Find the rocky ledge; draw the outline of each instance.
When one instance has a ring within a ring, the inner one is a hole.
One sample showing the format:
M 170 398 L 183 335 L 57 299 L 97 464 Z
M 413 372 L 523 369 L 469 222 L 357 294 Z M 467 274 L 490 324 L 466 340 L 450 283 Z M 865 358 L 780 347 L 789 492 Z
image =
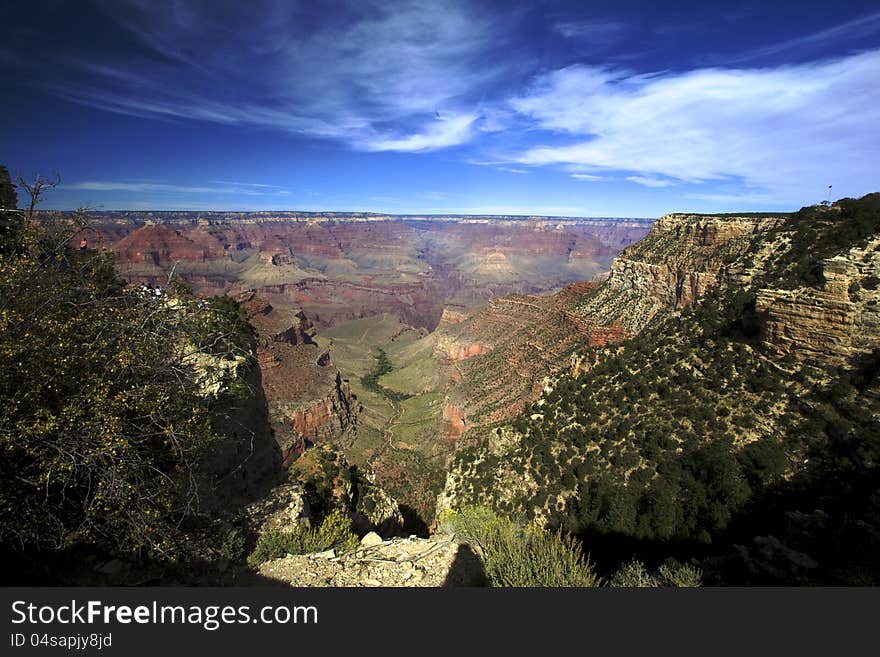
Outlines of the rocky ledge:
M 332 551 L 309 555 L 291 555 L 264 563 L 259 570 L 260 576 L 296 587 L 411 587 L 478 586 L 486 584 L 481 562 L 468 545 L 449 535 L 437 533 L 429 538 L 395 538 L 383 541 L 374 532 L 365 536 L 359 548 L 353 552 L 338 556 Z

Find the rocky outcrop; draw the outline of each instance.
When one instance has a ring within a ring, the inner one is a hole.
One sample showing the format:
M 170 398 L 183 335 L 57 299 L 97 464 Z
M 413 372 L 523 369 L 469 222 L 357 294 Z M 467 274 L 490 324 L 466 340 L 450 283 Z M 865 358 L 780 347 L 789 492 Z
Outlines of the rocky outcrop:
M 477 342 L 471 342 L 451 341 L 440 335 L 435 343 L 433 347 L 433 352 L 436 357 L 450 361 L 458 361 L 473 357 L 485 353 L 491 349 L 491 346 Z
M 353 397 L 348 383 L 333 366 L 330 349 L 319 347 L 314 338 L 316 330 L 300 309 L 274 305 L 265 297 L 251 292 L 240 297 L 257 335 L 257 358 L 263 379 L 262 384 L 268 402 L 272 424 L 279 445 L 287 463 L 295 452 L 300 452 L 310 444 L 328 441 L 339 437 L 356 425 L 361 406 Z
M 389 536 L 398 534 L 404 525 L 404 519 L 397 501 L 386 492 L 376 481 L 376 475 L 372 470 L 361 468 L 359 472 L 361 480 L 354 512 L 355 516 L 354 526 L 362 533 L 372 531 L 382 536 Z
M 783 356 L 790 354 L 795 358 L 819 364 L 841 365 L 852 364 L 861 356 L 869 353 L 880 346 L 880 292 L 877 288 L 880 281 L 880 239 L 875 239 L 863 248 L 852 249 L 849 253 L 824 260 L 821 264 L 822 283 L 820 288 L 804 287 L 792 289 L 764 289 L 757 292 L 756 311 L 761 319 L 761 337 L 764 347 L 772 353 Z
M 718 273 L 709 271 L 691 271 L 666 264 L 658 265 L 618 257 L 612 264 L 608 285 L 615 291 L 632 291 L 639 295 L 656 298 L 661 304 L 674 308 L 689 306 L 718 281 Z
M 468 545 L 449 535 L 436 534 L 428 538 L 396 538 L 369 545 L 364 544 L 352 553 L 337 556 L 332 552 L 315 555 L 293 555 L 267 562 L 260 566 L 259 575 L 295 587 L 408 587 L 483 586 L 486 581 L 481 561 Z
M 341 378 L 341 374 L 337 372 L 334 386 L 320 398 L 313 400 L 298 408 L 292 408 L 287 411 L 289 423 L 298 434 L 312 443 L 323 442 L 328 442 L 338 437 L 356 422 L 357 406 L 352 396 L 349 384 Z
M 258 534 L 270 531 L 285 531 L 298 524 L 309 525 L 312 519 L 312 513 L 308 498 L 302 486 L 298 484 L 286 483 L 272 488 L 265 497 L 248 505 L 245 509 L 245 517 L 250 528 Z
M 397 501 L 386 492 L 376 481 L 375 473 L 369 466 L 353 467 L 341 452 L 329 445 L 320 445 L 306 451 L 293 462 L 289 470 L 290 477 L 309 491 L 324 512 L 334 509 L 342 509 L 351 516 L 355 532 L 363 535 L 373 530 L 384 536 L 399 534 L 405 523 Z
M 442 422 L 443 434 L 446 439 L 453 442 L 463 434 L 466 428 L 465 420 L 461 410 L 452 402 L 445 404 L 442 415 Z
M 466 320 L 468 316 L 467 313 L 452 309 L 448 307 L 445 307 L 442 312 L 441 317 L 436 328 L 437 329 L 442 329 L 462 322 Z
M 281 476 L 282 454 L 270 425 L 268 404 L 263 391 L 261 373 L 258 367 L 252 366 L 238 373 L 248 393 L 246 397 L 217 407 L 214 411 L 213 427 L 222 437 L 219 443 L 213 445 L 201 461 L 199 470 L 205 484 L 200 499 L 204 511 L 221 510 L 227 511 L 241 504 L 260 498 L 272 486 L 278 483 Z
M 622 334 L 633 335 L 641 331 L 659 313 L 688 307 L 714 286 L 734 282 L 743 285 L 773 251 L 766 238 L 775 229 L 783 225 L 785 216 L 725 216 L 670 214 L 657 220 L 646 238 L 624 250 L 612 263 L 608 278 L 596 293 L 587 298 L 575 308 L 574 313 L 587 323 L 587 329 L 596 333 L 600 326 L 613 329 L 608 341 L 612 341 Z M 751 268 L 743 266 L 751 258 Z

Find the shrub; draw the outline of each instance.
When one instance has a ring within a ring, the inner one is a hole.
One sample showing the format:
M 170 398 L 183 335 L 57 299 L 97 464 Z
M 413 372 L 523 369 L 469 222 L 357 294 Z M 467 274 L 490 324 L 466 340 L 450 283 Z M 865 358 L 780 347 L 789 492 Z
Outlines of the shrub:
M 634 560 L 618 568 L 612 577 L 609 583 L 611 587 L 674 587 L 689 588 L 701 586 L 702 570 L 686 564 L 662 564 L 655 573 L 650 573 L 640 560 Z
M 642 562 L 634 560 L 618 568 L 608 584 L 612 587 L 654 587 L 659 586 L 656 578 L 649 573 Z
M 490 585 L 498 587 L 591 587 L 599 585 L 599 580 L 576 540 L 557 531 L 552 533 L 533 523 L 524 527 L 485 508 L 473 507 L 456 512 L 445 512 L 441 518 L 441 524 L 446 530 L 459 535 L 479 550 Z
M 660 586 L 687 588 L 700 587 L 702 578 L 702 571 L 698 568 L 685 564 L 672 565 L 662 564 L 658 570 L 658 578 Z
M 870 275 L 861 281 L 861 287 L 870 290 L 875 290 L 880 284 L 880 278 L 874 275 Z
M 245 548 L 245 537 L 242 531 L 238 529 L 231 529 L 224 537 L 219 548 L 220 556 L 225 559 L 232 562 L 237 562 L 242 558 Z
M 285 556 L 287 554 L 307 554 L 333 549 L 345 552 L 353 550 L 359 545 L 357 537 L 351 530 L 351 521 L 343 511 L 335 510 L 324 519 L 319 528 L 307 528 L 297 524 L 288 530 L 271 530 L 261 534 L 253 551 L 248 558 L 248 562 L 253 568 L 267 561 Z
M 176 297 L 165 302 L 125 290 L 108 251 L 71 249 L 72 238 L 86 223 L 81 212 L 75 216 L 47 215 L 21 225 L 0 250 L 0 427 L 0 545 L 21 553 L 61 550 L 86 543 L 111 553 L 176 559 L 193 547 L 192 521 L 198 510 L 198 467 L 202 456 L 221 438 L 211 429 L 211 402 L 204 397 L 185 358 L 213 339 L 209 330 L 198 343 L 188 331 L 189 307 L 198 308 L 194 300 Z

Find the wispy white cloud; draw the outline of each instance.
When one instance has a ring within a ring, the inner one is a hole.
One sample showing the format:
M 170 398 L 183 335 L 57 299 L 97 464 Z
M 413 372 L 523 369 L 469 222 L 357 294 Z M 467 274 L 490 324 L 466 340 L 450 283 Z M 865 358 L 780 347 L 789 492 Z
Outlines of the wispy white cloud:
M 69 61 L 81 75 L 49 86 L 55 92 L 77 102 L 112 111 L 139 116 L 197 119 L 221 123 L 256 125 L 315 137 L 337 139 L 364 151 L 428 151 L 469 141 L 476 131 L 495 131 L 499 119 L 487 113 L 479 123 L 481 98 L 509 63 L 486 57 L 485 48 L 498 41 L 494 32 L 499 16 L 484 15 L 465 2 L 366 0 L 356 5 L 340 1 L 336 17 L 332 3 L 320 10 L 326 16 L 316 23 L 309 5 L 276 0 L 246 3 L 175 3 L 173 10 L 156 11 L 152 4 L 141 0 L 100 1 L 105 12 L 161 57 L 110 64 L 81 58 Z
M 672 182 L 741 181 L 744 187 L 766 191 L 779 202 L 801 201 L 807 193 L 835 184 L 835 189 L 858 194 L 873 190 L 880 181 L 875 171 L 880 151 L 878 72 L 880 68 L 880 49 L 830 61 L 761 69 L 703 69 L 680 73 L 637 74 L 587 66 L 572 66 L 540 76 L 529 91 L 511 100 L 511 106 L 545 130 L 570 137 L 567 144 L 529 147 L 510 158 L 517 163 L 628 172 L 633 182 L 664 187 Z
M 553 27 L 556 31 L 567 38 L 580 40 L 592 45 L 605 46 L 619 38 L 626 32 L 627 28 L 625 24 L 613 21 L 565 21 L 556 23 Z
M 472 165 L 479 166 L 490 167 L 502 172 L 516 174 L 527 174 L 531 172 L 529 170 L 515 167 L 504 166 L 509 160 L 488 160 L 468 159 L 467 163 Z
M 575 173 L 569 174 L 571 178 L 578 180 L 589 181 L 593 182 L 598 181 L 605 180 L 605 177 L 591 174 L 581 173 Z
M 266 189 L 283 190 L 287 188 L 281 186 L 262 183 L 251 183 L 235 181 L 213 180 L 211 183 L 226 185 L 230 185 L 238 187 L 251 187 L 261 189 Z
M 465 114 L 443 118 L 438 118 L 431 122 L 423 125 L 414 133 L 403 136 L 372 136 L 359 143 L 364 150 L 375 151 L 404 151 L 413 152 L 434 150 L 468 142 L 473 134 L 473 126 L 476 116 Z
M 825 46 L 831 43 L 839 43 L 842 38 L 852 42 L 858 39 L 880 33 L 880 12 L 876 12 L 815 32 L 750 50 L 735 58 L 725 57 L 725 63 L 730 64 L 738 64 L 794 51 L 803 51 Z
M 657 188 L 668 187 L 675 184 L 673 180 L 644 176 L 627 176 L 626 180 L 648 187 Z

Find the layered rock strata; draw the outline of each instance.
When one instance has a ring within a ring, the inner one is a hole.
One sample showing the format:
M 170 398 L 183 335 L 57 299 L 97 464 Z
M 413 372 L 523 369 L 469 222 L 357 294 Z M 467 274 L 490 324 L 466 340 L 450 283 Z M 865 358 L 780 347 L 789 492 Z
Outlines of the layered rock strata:
M 784 356 L 790 354 L 796 358 L 818 364 L 842 365 L 853 364 L 861 357 L 880 347 L 880 289 L 880 239 L 874 239 L 866 247 L 853 249 L 847 253 L 824 260 L 821 264 L 822 285 L 818 288 L 803 287 L 794 289 L 763 289 L 758 292 L 755 309 L 762 318 L 761 337 L 764 347 L 775 354 Z

